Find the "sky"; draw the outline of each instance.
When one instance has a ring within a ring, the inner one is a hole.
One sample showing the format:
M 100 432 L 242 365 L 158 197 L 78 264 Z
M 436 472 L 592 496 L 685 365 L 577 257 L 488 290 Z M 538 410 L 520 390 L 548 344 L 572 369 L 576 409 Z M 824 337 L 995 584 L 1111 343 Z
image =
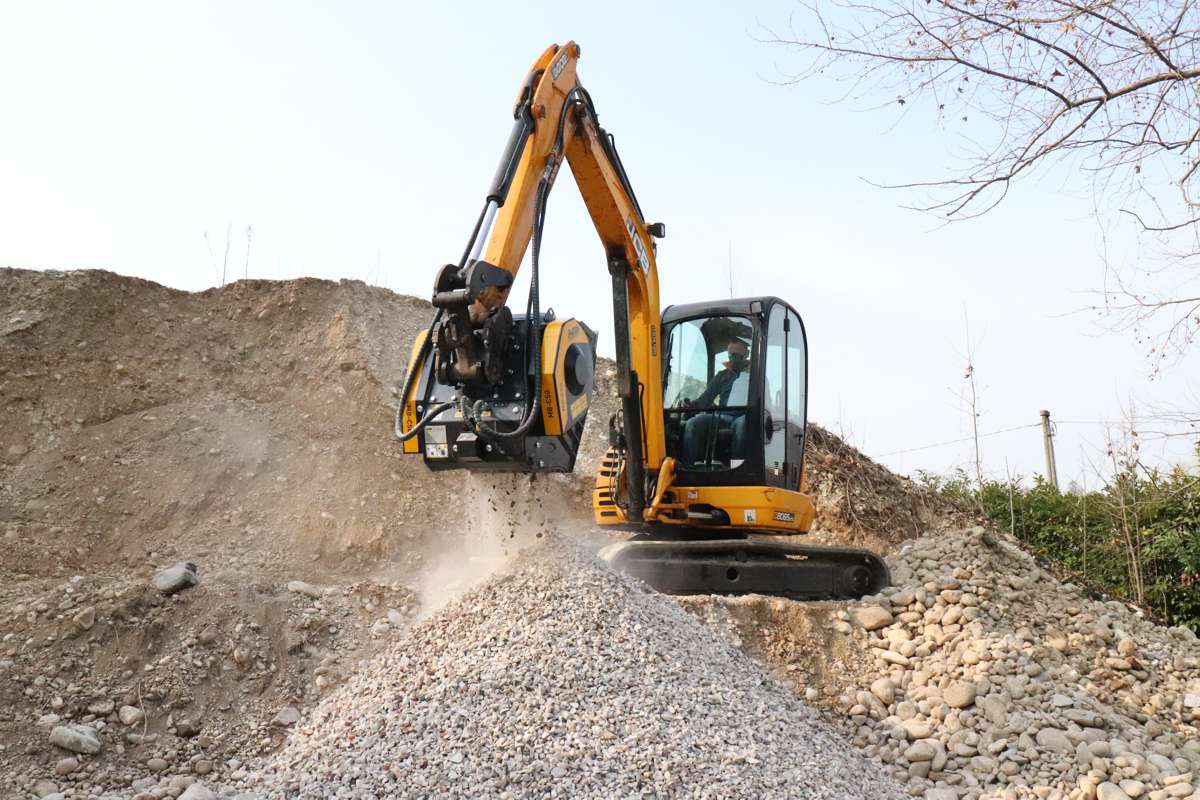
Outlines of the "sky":
M 514 96 L 530 64 L 547 44 L 575 39 L 583 48 L 578 72 L 612 134 L 648 219 L 668 225 L 657 255 L 664 304 L 720 299 L 735 296 L 776 294 L 797 307 L 806 322 L 810 356 L 809 417 L 901 473 L 945 472 L 974 464 L 964 371 L 970 354 L 975 378 L 982 463 L 993 478 L 1045 472 L 1038 411 L 1053 412 L 1060 480 L 1095 485 L 1107 438 L 1129 410 L 1193 404 L 1200 393 L 1200 358 L 1193 354 L 1154 377 L 1144 347 L 1086 309 L 1103 283 L 1102 241 L 1121 247 L 1126 230 L 1107 230 L 1093 217 L 1091 191 L 1066 170 L 1051 170 L 1016 186 L 1005 203 L 979 220 L 946 226 L 902 206 L 920 198 L 871 185 L 939 177 L 954 164 L 962 142 L 931 119 L 834 103 L 842 90 L 821 80 L 781 85 L 796 56 L 762 41 L 797 10 L 792 2 L 543 4 L 539 3 L 22 3 L 0 0 L 0 266 L 55 269 L 102 268 L 193 291 L 218 284 L 227 239 L 230 253 L 225 279 L 315 277 L 356 279 L 427 298 L 437 268 L 459 257 L 506 141 Z M 563 169 L 550 199 L 542 260 L 542 303 L 601 331 L 601 353 L 612 355 L 611 291 L 603 253 L 568 171 Z M 1149 463 L 1196 465 L 1189 440 L 1144 441 L 1141 453 Z M 525 297 L 524 270 L 513 295 Z

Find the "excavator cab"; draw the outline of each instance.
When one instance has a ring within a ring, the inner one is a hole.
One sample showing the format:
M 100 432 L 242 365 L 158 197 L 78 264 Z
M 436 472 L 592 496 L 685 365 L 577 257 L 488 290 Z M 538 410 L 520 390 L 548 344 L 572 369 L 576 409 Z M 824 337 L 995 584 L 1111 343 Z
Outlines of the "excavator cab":
M 663 314 L 664 365 L 663 376 L 663 405 L 667 455 L 675 459 L 675 482 L 691 486 L 770 486 L 800 492 L 806 412 L 807 356 L 803 324 L 797 312 L 777 297 L 759 297 L 714 304 L 697 304 L 669 307 Z
M 804 326 L 796 310 L 779 298 L 766 296 L 717 302 L 670 306 L 662 314 L 662 429 L 665 463 L 647 491 L 643 520 L 657 525 L 787 534 L 808 532 L 815 511 L 802 486 L 807 400 L 807 353 Z M 618 448 L 610 452 L 609 475 L 601 474 L 594 497 L 595 518 L 599 524 L 621 526 L 630 521 L 631 489 L 637 484 Z

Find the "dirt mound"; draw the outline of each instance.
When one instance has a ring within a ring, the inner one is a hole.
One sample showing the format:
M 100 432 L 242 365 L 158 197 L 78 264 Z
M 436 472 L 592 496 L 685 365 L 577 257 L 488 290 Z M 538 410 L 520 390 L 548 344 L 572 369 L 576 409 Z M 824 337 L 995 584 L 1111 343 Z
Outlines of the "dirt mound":
M 0 270 L 0 391 L 7 412 L 0 419 L 0 515 L 10 556 L 0 566 L 3 571 L 62 574 L 107 563 L 143 563 L 149 552 L 168 559 L 237 530 L 274 564 L 305 564 L 316 558 L 327 568 L 359 569 L 368 562 L 413 553 L 412 541 L 424 533 L 430 509 L 465 520 L 442 481 L 432 480 L 417 459 L 401 458 L 388 433 L 396 383 L 403 374 L 411 341 L 429 318 L 429 304 L 352 281 L 244 281 L 194 295 L 101 271 L 38 272 Z M 832 538 L 883 547 L 918 534 L 954 509 L 866 459 L 821 428 L 809 427 L 809 482 L 819 507 L 820 531 Z M 575 474 L 564 481 L 581 500 L 580 516 L 586 517 L 594 469 L 607 445 L 607 418 L 616 408 L 611 361 L 599 368 L 596 401 Z
M 885 553 L 908 540 L 926 535 L 931 531 L 941 531 L 968 526 L 982 520 L 976 513 L 917 485 L 906 477 L 897 475 L 847 444 L 835 435 L 810 422 L 805 457 L 808 490 L 818 510 L 813 537 L 851 544 Z
M 41 574 L 50 560 L 59 575 L 102 564 L 143 563 L 149 550 L 165 558 L 236 531 L 274 564 L 362 562 L 395 554 L 438 498 L 407 490 L 424 478 L 420 464 L 399 458 L 387 434 L 389 389 L 403 369 L 407 346 L 426 315 L 419 302 L 354 282 L 295 281 L 279 284 L 251 280 L 194 295 L 103 272 L 40 273 L 6 270 L 0 274 L 0 391 L 6 412 L 0 420 L 0 506 L 8 555 L 0 570 Z

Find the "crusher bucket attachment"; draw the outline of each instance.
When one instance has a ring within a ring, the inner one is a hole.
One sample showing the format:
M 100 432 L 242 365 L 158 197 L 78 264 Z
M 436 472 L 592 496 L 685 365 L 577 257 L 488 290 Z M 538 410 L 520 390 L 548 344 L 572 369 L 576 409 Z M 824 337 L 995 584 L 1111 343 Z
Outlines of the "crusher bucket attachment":
M 890 584 L 890 576 L 884 561 L 873 553 L 861 549 L 812 546 L 760 539 L 728 539 L 691 541 L 636 538 L 602 548 L 600 557 L 614 567 L 644 581 L 660 593 L 680 595 L 708 594 L 727 595 L 760 594 L 806 600 L 848 600 L 876 593 Z
M 451 325 L 437 329 L 436 341 L 425 347 L 422 337 L 414 345 L 408 394 L 403 397 L 397 434 L 403 439 L 404 452 L 423 455 L 427 467 L 433 470 L 462 469 L 484 472 L 570 472 L 574 466 L 594 384 L 596 334 L 576 319 L 555 320 L 551 311 L 542 316 L 536 335 L 531 335 L 530 322 L 524 315 L 513 317 L 505 307 L 480 329 L 456 331 Z M 468 378 L 456 376 L 448 366 L 457 351 L 483 354 Z M 540 358 L 532 358 L 531 343 L 541 340 Z M 471 343 L 464 351 L 457 336 Z

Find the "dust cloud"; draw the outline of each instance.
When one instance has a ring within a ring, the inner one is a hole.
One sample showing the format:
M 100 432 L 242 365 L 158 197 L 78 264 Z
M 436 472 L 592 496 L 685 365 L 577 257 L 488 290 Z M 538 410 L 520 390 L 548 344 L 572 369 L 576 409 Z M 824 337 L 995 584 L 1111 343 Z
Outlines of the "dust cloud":
M 459 500 L 468 514 L 465 524 L 444 530 L 433 540 L 425 552 L 425 566 L 419 577 L 417 590 L 419 605 L 418 619 L 424 619 L 503 569 L 517 554 L 536 545 L 549 532 L 582 534 L 586 528 L 579 508 L 569 507 L 563 502 L 561 488 L 552 484 L 558 478 L 551 476 L 486 473 L 455 473 L 456 480 L 461 474 Z

